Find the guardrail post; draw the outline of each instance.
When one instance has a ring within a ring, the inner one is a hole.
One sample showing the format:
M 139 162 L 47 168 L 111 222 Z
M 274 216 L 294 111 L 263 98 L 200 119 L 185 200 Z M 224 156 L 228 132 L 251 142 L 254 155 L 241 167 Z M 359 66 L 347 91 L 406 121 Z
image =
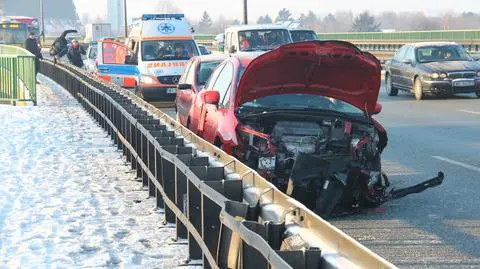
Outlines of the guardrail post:
M 200 190 L 190 181 L 188 184 L 188 218 L 190 222 L 195 228 L 199 234 L 202 234 L 202 199 Z M 202 251 L 199 245 L 191 234 L 189 234 L 189 259 L 194 260 L 202 259 L 203 256 Z

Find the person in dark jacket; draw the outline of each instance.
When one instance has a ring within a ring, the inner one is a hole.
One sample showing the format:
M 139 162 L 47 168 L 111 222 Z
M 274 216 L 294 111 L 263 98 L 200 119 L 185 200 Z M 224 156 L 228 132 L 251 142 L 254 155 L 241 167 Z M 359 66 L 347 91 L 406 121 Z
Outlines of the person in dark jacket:
M 27 50 L 35 56 L 35 71 L 36 75 L 38 74 L 40 65 L 40 59 L 43 59 L 43 55 L 42 55 L 40 46 L 36 37 L 34 33 L 30 33 L 29 37 L 26 39 L 25 44 L 25 49 Z
M 77 33 L 77 30 L 66 30 L 54 41 L 50 50 L 50 55 L 54 57 L 54 62 L 56 63 L 58 58 L 59 59 L 68 53 L 68 42 L 66 38 L 66 35 L 72 33 Z
M 76 66 L 80 68 L 82 68 L 84 64 L 81 56 L 82 54 L 85 55 L 86 53 L 84 49 L 80 46 L 77 40 L 72 40 L 72 44 L 70 48 L 68 50 L 67 56 L 71 64 Z

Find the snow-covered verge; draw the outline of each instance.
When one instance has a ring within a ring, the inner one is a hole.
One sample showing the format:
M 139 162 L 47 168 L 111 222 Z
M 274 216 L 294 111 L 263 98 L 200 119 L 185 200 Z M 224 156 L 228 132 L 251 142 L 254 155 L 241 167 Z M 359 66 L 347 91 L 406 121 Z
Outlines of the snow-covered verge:
M 135 179 L 135 173 L 131 171 L 120 151 L 117 150 L 108 136 L 67 92 L 45 77 L 39 75 L 39 80 L 43 82 L 38 87 L 39 106 L 22 107 L 0 106 L 0 213 L 0 268 L 92 268 L 102 267 L 135 268 L 175 268 L 188 257 L 188 245 L 172 243 L 175 233 L 175 227 L 162 225 L 164 214 L 155 209 L 155 199 L 148 199 L 148 194 Z

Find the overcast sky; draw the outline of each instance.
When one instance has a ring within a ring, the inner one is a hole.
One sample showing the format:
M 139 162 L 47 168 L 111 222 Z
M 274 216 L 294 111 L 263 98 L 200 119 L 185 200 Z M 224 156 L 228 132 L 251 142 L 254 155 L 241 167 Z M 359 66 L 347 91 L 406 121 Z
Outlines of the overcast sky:
M 258 0 L 249 0 L 249 17 L 250 21 L 255 21 L 258 17 L 267 13 L 275 19 L 278 10 L 285 7 L 289 9 L 293 12 L 295 16 L 303 12 L 313 11 L 317 14 L 325 14 L 339 10 L 350 10 L 354 12 L 360 12 L 364 10 L 368 10 L 374 13 L 388 10 L 398 11 L 423 11 L 429 14 L 437 14 L 449 10 L 455 12 L 471 11 L 476 12 L 480 12 L 480 1 L 476 0 L 404 0 L 400 1 L 370 0 Z M 242 0 L 170 0 L 184 12 L 188 18 L 195 20 L 199 18 L 205 9 L 214 19 L 223 14 L 227 18 L 236 18 L 241 20 L 242 16 Z M 107 0 L 74 0 L 79 14 L 88 13 L 94 16 L 103 16 L 106 12 L 106 4 Z M 151 12 L 152 7 L 165 0 L 127 0 L 129 13 L 129 17 L 138 16 L 139 14 Z

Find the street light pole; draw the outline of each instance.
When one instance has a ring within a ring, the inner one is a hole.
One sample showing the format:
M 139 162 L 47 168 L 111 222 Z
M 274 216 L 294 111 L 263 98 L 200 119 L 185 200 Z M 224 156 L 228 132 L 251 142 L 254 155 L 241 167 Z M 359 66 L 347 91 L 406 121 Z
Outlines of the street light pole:
M 243 15 L 244 19 L 243 17 L 244 23 L 245 25 L 248 24 L 248 15 L 247 8 L 248 10 L 247 5 L 248 7 L 247 3 L 247 0 L 243 0 Z
M 127 10 L 127 0 L 124 0 L 124 34 L 126 39 L 128 36 L 128 27 Z
M 41 24 L 42 32 L 41 30 L 42 39 L 42 43 L 45 44 L 45 26 L 44 9 L 44 0 L 40 0 L 41 19 Z

